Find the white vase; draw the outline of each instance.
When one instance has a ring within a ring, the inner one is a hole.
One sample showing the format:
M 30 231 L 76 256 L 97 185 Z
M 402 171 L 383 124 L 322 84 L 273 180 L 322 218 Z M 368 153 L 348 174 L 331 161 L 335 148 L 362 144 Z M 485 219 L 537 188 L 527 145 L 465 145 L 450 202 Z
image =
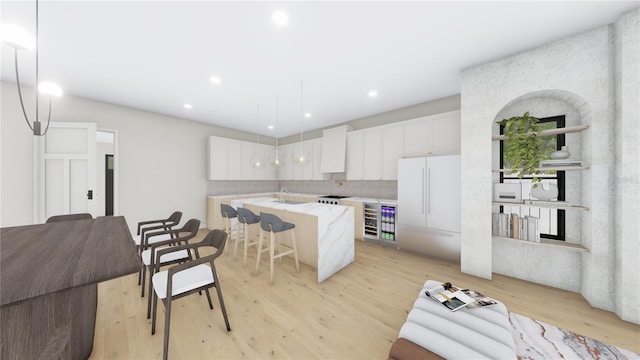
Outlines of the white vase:
M 549 188 L 545 190 L 542 184 L 538 184 L 538 186 L 531 189 L 531 196 L 538 200 L 547 201 L 558 198 L 559 193 L 559 188 L 554 184 L 547 184 Z
M 551 154 L 550 155 L 552 159 L 565 159 L 569 158 L 571 154 L 570 153 L 567 146 L 563 146 L 562 145 L 561 150 L 554 152 Z

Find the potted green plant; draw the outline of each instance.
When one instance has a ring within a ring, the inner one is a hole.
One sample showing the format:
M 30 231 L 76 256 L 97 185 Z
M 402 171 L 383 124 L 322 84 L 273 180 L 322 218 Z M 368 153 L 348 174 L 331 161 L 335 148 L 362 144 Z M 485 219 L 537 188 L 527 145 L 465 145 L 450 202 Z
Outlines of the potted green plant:
M 540 160 L 549 159 L 547 139 L 536 134 L 543 130 L 538 118 L 530 116 L 529 112 L 525 112 L 523 116 L 517 116 L 499 121 L 498 124 L 504 126 L 503 133 L 505 136 L 503 152 L 504 160 L 504 167 L 513 169 L 511 173 L 517 173 L 519 178 L 521 178 L 526 175 L 533 177 L 532 182 L 533 187 L 537 187 L 540 179 L 537 175 L 544 174 L 539 169 Z

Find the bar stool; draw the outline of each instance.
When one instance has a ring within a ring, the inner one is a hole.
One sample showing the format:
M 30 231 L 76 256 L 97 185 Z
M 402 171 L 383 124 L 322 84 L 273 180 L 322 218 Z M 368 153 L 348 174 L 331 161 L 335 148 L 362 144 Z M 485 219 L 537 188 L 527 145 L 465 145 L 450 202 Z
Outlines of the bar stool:
M 224 220 L 225 226 L 225 231 L 227 234 L 227 240 L 235 241 L 234 254 L 234 260 L 235 258 L 237 249 L 238 231 L 238 226 L 232 226 L 232 219 L 237 218 L 237 212 L 232 206 L 225 204 L 221 204 L 221 213 Z M 227 253 L 228 245 L 224 250 L 225 255 Z
M 296 228 L 294 224 L 282 221 L 280 218 L 273 214 L 261 212 L 260 217 L 261 228 L 259 236 L 257 257 L 256 266 L 256 273 L 258 273 L 260 262 L 260 257 L 262 252 L 269 251 L 270 257 L 270 284 L 273 284 L 274 266 L 274 259 L 293 253 L 295 258 L 296 270 L 299 271 L 298 255 L 296 245 L 294 228 Z M 290 250 L 282 252 L 282 245 L 279 237 L 278 239 L 278 254 L 275 253 L 275 234 L 286 231 L 290 230 L 292 245 Z M 265 231 L 270 233 L 270 242 L 268 247 L 263 249 L 263 239 Z
M 239 224 L 243 224 L 242 229 L 243 236 L 243 240 L 238 239 L 236 242 L 236 246 L 234 249 L 234 254 L 235 252 L 239 241 L 243 241 L 244 247 L 243 266 L 246 266 L 247 260 L 247 254 L 249 246 L 258 245 L 259 241 L 249 242 L 249 225 L 256 224 L 260 222 L 260 217 L 255 214 L 250 210 L 245 208 L 239 207 L 237 210 L 237 215 Z

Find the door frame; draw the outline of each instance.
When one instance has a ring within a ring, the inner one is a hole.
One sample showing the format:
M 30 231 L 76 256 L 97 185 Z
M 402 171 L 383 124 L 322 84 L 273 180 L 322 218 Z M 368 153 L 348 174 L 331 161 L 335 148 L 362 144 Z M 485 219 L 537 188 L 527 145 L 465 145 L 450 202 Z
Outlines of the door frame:
M 33 136 L 33 159 L 32 163 L 33 167 L 32 185 L 33 191 L 32 203 L 33 207 L 33 223 L 36 224 L 46 221 L 45 210 L 44 206 L 45 198 L 44 200 L 45 193 L 44 189 L 45 185 L 43 178 L 44 174 L 44 166 L 45 160 L 41 155 L 42 146 L 47 139 L 43 136 Z M 80 124 L 90 124 L 94 126 L 94 130 L 97 131 L 97 124 L 89 122 L 71 122 L 57 121 L 55 122 L 51 122 L 51 125 L 57 125 L 63 128 L 66 127 L 74 127 Z M 93 152 L 94 161 L 95 162 L 96 158 L 95 148 Z M 93 141 L 95 146 L 95 133 Z M 97 183 L 95 179 L 93 183 Z
M 113 180 L 114 181 L 113 188 L 113 216 L 119 216 L 119 183 L 118 179 L 119 175 L 119 160 L 118 137 L 118 130 L 98 127 L 96 131 L 109 132 L 114 134 L 113 152 L 114 159 Z

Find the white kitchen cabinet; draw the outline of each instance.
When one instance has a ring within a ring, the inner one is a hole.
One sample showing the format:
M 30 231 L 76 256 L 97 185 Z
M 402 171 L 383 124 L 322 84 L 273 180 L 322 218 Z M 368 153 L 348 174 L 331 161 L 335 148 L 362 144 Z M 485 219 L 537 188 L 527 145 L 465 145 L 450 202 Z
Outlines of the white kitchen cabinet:
M 450 113 L 446 116 L 434 118 L 432 120 L 432 151 L 433 155 L 453 155 L 460 154 L 461 132 L 461 122 L 460 111 Z
M 212 136 L 209 137 L 208 146 L 209 153 L 208 160 L 209 167 L 208 176 L 208 180 L 227 180 L 227 139 Z
M 255 149 L 255 154 L 260 157 L 261 163 L 260 167 L 251 168 L 252 176 L 253 180 L 268 180 L 268 172 L 270 168 L 267 164 L 267 158 L 269 154 L 268 150 L 269 146 L 262 144 L 253 144 L 253 149 Z M 251 180 L 246 178 L 244 180 Z M 253 151 L 252 154 L 253 157 Z
M 382 160 L 383 147 L 382 140 L 382 129 L 378 128 L 369 129 L 364 132 L 364 137 L 363 141 L 364 145 L 364 151 L 363 149 L 364 157 L 363 156 L 364 167 L 363 180 L 381 180 L 382 178 L 383 167 Z
M 241 176 L 238 178 L 231 178 L 228 180 L 254 180 L 254 170 L 251 165 L 251 161 L 254 154 L 254 144 L 247 142 L 240 142 L 242 149 L 242 157 L 240 165 L 241 169 Z
M 291 161 L 293 164 L 293 180 L 312 180 L 313 168 L 312 162 L 313 160 L 312 150 L 313 152 L 313 146 L 310 141 L 303 141 L 302 144 L 305 153 L 312 155 L 308 160 L 307 158 L 307 163 L 303 166 L 296 165 L 291 159 Z M 300 147 L 300 142 L 295 143 L 291 145 L 293 152 Z
M 432 122 L 427 117 L 421 118 L 403 122 L 404 143 L 403 152 L 403 156 L 405 157 L 426 156 L 430 154 L 432 150 L 432 139 L 431 135 L 432 127 Z
M 274 147 L 269 145 L 259 144 L 253 142 L 241 141 L 232 139 L 210 136 L 208 143 L 208 180 L 275 180 L 277 175 L 274 168 L 269 169 L 266 164 L 266 159 L 270 152 Z M 262 167 L 254 169 L 251 165 L 251 160 L 254 154 L 260 154 L 265 162 Z
M 346 172 L 346 180 L 362 180 L 364 175 L 364 134 L 360 131 L 347 133 L 347 137 Z M 324 142 L 323 147 L 324 149 Z
M 347 180 L 393 180 L 397 179 L 396 165 L 397 159 L 401 158 L 403 153 L 403 127 L 396 124 L 392 125 L 350 132 L 347 138 Z
M 278 173 L 278 180 L 293 180 L 293 171 L 292 156 L 293 144 L 289 144 L 287 145 L 283 145 L 279 146 L 284 164 L 279 168 Z
M 312 180 L 330 180 L 330 174 L 326 173 L 322 173 L 321 169 L 322 149 L 322 138 L 316 138 L 318 139 L 311 140 L 312 146 L 313 161 L 312 164 Z
M 382 129 L 382 180 L 397 180 L 397 160 L 402 158 L 403 154 L 403 127 L 398 125 L 388 126 Z
M 451 112 L 429 116 L 403 122 L 404 142 L 403 157 L 428 156 L 453 155 L 460 154 L 460 110 Z
M 242 142 L 230 139 L 227 139 L 227 169 L 228 173 L 227 176 L 227 180 L 241 180 L 243 175 L 242 166 L 243 168 L 242 158 L 243 160 L 242 148 L 243 150 Z M 248 167 L 248 160 L 247 165 Z

